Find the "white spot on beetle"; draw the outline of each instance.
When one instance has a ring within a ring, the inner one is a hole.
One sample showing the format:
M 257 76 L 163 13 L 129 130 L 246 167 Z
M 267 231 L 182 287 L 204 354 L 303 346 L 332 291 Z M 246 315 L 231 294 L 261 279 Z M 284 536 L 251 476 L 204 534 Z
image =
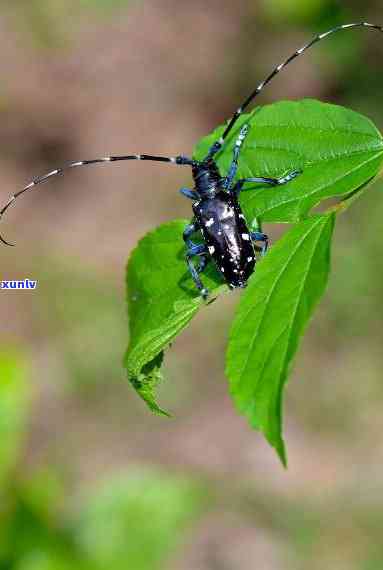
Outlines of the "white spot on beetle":
M 248 262 L 251 262 L 253 259 L 252 255 L 251 257 L 250 255 L 247 259 Z
M 211 218 L 205 222 L 205 227 L 209 227 L 213 225 L 214 224 L 214 220 L 215 219 Z
M 224 272 L 225 270 L 225 269 L 222 265 L 221 267 L 221 271 Z
M 208 250 L 210 254 L 213 254 L 215 251 L 215 247 L 213 246 L 208 246 Z
M 240 214 L 239 215 L 240 220 L 241 219 L 245 219 L 244 215 L 242 213 Z
M 241 233 L 242 237 L 245 241 L 249 241 L 249 234 L 247 233 L 242 233 L 242 235 Z
M 222 230 L 218 231 L 218 235 L 221 236 L 222 235 L 222 231 L 220 231 Z
M 238 273 L 238 270 L 237 269 L 233 269 L 234 273 Z

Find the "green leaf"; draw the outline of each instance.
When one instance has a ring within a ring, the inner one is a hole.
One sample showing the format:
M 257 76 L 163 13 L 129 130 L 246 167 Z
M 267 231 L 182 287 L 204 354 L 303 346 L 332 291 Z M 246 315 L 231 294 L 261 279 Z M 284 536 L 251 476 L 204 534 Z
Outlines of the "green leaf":
M 223 150 L 218 154 L 218 164 L 222 173 L 227 173 L 231 159 L 234 141 L 242 124 L 247 123 L 251 127 L 241 152 L 237 178 L 260 176 L 276 177 L 295 169 L 302 169 L 302 174 L 285 186 L 275 188 L 246 185 L 250 190 L 241 192 L 241 203 L 248 221 L 256 217 L 262 221 L 275 222 L 296 222 L 306 217 L 312 208 L 327 198 L 345 196 L 361 188 L 378 174 L 383 162 L 383 138 L 370 120 L 356 112 L 342 107 L 307 99 L 302 101 L 283 101 L 257 109 L 241 118 L 229 136 Z M 203 158 L 212 142 L 218 139 L 223 130 L 222 126 L 196 144 L 194 155 L 197 159 Z
M 330 246 L 335 217 L 334 213 L 312 217 L 300 223 L 287 232 L 258 265 L 241 300 L 231 331 L 227 355 L 227 374 L 230 380 L 231 393 L 239 410 L 245 414 L 254 428 L 262 430 L 270 443 L 277 451 L 283 463 L 286 464 L 285 448 L 281 433 L 281 412 L 282 390 L 288 374 L 291 362 L 297 349 L 299 340 L 315 306 L 324 292 L 327 283 L 330 264 Z
M 182 237 L 182 233 L 189 221 L 185 220 L 176 220 L 160 226 L 142 239 L 131 255 L 127 269 L 127 295 L 130 329 L 130 341 L 125 360 L 129 379 L 136 390 L 154 412 L 166 414 L 156 403 L 154 392 L 161 379 L 160 369 L 163 351 L 188 323 L 204 304 L 191 279 L 185 263 L 185 247 Z M 211 265 L 203 275 L 203 282 L 213 295 L 226 288 L 214 267 Z
M 259 108 L 240 118 L 217 157 L 218 164 L 222 174 L 227 174 L 232 158 L 234 142 L 242 125 L 246 122 L 251 127 L 241 152 L 237 178 L 260 176 L 279 177 L 296 168 L 302 171 L 296 179 L 281 187 L 250 186 L 241 193 L 241 203 L 247 220 L 298 223 L 266 257 L 257 268 L 242 299 L 234 325 L 228 352 L 228 372 L 236 401 L 253 425 L 263 430 L 284 461 L 285 454 L 281 431 L 281 394 L 289 366 L 306 322 L 326 284 L 329 260 L 329 246 L 335 212 L 340 212 L 355 199 L 380 172 L 383 161 L 383 138 L 370 120 L 348 109 L 311 100 L 287 101 Z M 161 368 L 164 350 L 189 322 L 203 304 L 185 267 L 182 231 L 188 222 L 182 220 L 166 224 L 146 236 L 140 243 L 129 261 L 127 279 L 131 338 L 125 361 L 131 383 L 153 411 L 165 414 L 156 401 L 155 390 L 162 379 Z M 226 289 L 211 263 L 202 278 L 214 295 Z M 211 145 L 222 133 L 224 127 L 220 127 L 195 146 L 194 158 L 203 159 Z M 313 208 L 328 198 L 337 198 L 342 201 L 325 216 L 309 217 Z

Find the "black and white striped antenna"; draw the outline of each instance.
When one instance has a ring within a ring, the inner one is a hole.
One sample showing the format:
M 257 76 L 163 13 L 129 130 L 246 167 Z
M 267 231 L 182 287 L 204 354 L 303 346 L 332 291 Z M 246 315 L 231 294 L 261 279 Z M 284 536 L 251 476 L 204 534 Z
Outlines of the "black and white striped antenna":
M 361 27 L 370 28 L 383 32 L 383 27 L 366 22 L 353 23 L 340 25 L 326 32 L 317 35 L 309 42 L 297 50 L 283 62 L 273 69 L 273 70 L 255 89 L 235 112 L 229 122 L 222 136 L 211 147 L 204 161 L 211 159 L 222 147 L 228 135 L 241 115 L 255 98 L 274 77 L 292 61 L 299 56 L 316 43 L 336 32 L 346 29 Z M 192 166 L 197 162 L 185 156 L 166 157 L 143 154 L 134 154 L 136 155 L 110 156 L 89 160 L 73 161 L 62 167 L 53 170 L 42 176 L 35 178 L 23 188 L 11 196 L 10 198 L 0 211 L 0 220 L 8 209 L 21 194 L 48 180 L 53 177 L 63 174 L 67 170 L 77 167 L 102 163 L 109 163 L 118 161 L 137 160 L 142 160 L 172 163 L 180 165 L 187 165 Z M 7 245 L 14 245 L 6 241 L 0 234 L 0 241 Z
M 298 49 L 284 61 L 274 68 L 272 72 L 260 83 L 241 105 L 234 113 L 229 122 L 220 139 L 213 144 L 209 152 L 209 156 L 212 157 L 222 148 L 225 140 L 239 118 L 249 105 L 261 92 L 268 83 L 291 62 L 302 54 L 312 46 L 325 38 L 341 30 L 360 27 L 371 28 L 383 32 L 383 27 L 378 25 L 373 24 L 366 22 L 358 22 L 356 23 L 344 24 L 333 28 L 312 38 L 312 40 Z

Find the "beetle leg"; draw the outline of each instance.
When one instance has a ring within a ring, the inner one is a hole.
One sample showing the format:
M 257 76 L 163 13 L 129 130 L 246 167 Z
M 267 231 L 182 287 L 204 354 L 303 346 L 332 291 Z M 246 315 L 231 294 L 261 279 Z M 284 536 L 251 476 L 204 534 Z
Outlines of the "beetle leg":
M 194 221 L 185 228 L 183 234 L 183 238 L 187 247 L 186 256 L 186 260 L 190 274 L 197 288 L 200 292 L 201 296 L 205 299 L 208 297 L 209 292 L 204 286 L 199 276 L 205 267 L 208 259 L 208 252 L 205 244 L 196 244 L 189 238 L 199 229 L 198 222 Z M 201 256 L 200 264 L 196 267 L 191 259 L 196 256 Z
M 280 177 L 276 179 L 276 184 L 279 185 L 283 185 L 287 183 L 292 180 L 298 176 L 302 173 L 302 170 L 297 169 L 291 171 L 284 176 Z
M 232 184 L 238 169 L 238 161 L 242 145 L 249 131 L 249 127 L 246 123 L 241 129 L 237 139 L 234 146 L 233 154 L 233 158 L 228 174 L 224 180 L 223 185 L 225 189 L 229 189 Z
M 186 253 L 186 261 L 192 278 L 203 299 L 207 299 L 209 292 L 207 288 L 205 288 L 198 274 L 204 269 L 207 261 L 207 253 L 205 244 L 195 244 L 189 248 Z M 192 261 L 193 256 L 201 255 L 201 262 L 197 268 Z
M 198 200 L 198 196 L 196 192 L 195 191 L 188 188 L 181 188 L 179 191 L 181 194 L 190 199 L 194 201 L 196 201 Z
M 195 245 L 190 238 L 199 228 L 198 224 L 194 221 L 193 222 L 186 226 L 186 227 L 183 233 L 183 239 L 185 242 L 188 249 L 188 250 L 192 249 Z
M 272 186 L 278 186 L 283 185 L 287 183 L 297 177 L 302 171 L 298 170 L 294 170 L 284 176 L 279 178 L 263 177 L 251 177 L 238 180 L 236 184 L 232 187 L 231 192 L 237 195 L 240 193 L 243 188 L 243 185 L 248 182 L 253 183 L 257 183 L 266 184 Z
M 262 242 L 261 250 L 261 254 L 263 257 L 266 253 L 268 249 L 269 245 L 269 239 L 268 235 L 258 231 L 254 231 L 249 233 L 252 240 L 253 241 L 258 241 Z
M 200 261 L 198 267 L 197 265 L 197 269 L 198 273 L 199 273 L 203 272 L 209 260 L 209 255 L 206 253 L 204 253 L 200 255 Z

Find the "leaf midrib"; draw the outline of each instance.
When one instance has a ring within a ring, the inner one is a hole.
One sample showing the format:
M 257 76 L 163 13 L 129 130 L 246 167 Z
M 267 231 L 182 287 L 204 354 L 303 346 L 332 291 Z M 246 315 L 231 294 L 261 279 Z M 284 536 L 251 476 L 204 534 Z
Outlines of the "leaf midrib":
M 315 194 L 320 193 L 324 190 L 333 186 L 337 183 L 351 175 L 375 159 L 380 155 L 376 154 L 348 171 L 344 174 L 335 178 L 332 178 L 330 182 L 316 187 L 310 192 L 309 192 L 303 196 L 287 196 L 287 199 L 279 201 L 276 205 L 273 205 L 269 207 L 266 206 L 262 213 L 268 213 L 275 209 L 287 204 L 294 203 L 292 202 L 302 201 L 315 196 Z M 249 205 L 252 201 L 252 197 L 249 196 L 248 201 Z M 342 194 L 346 194 L 352 192 L 352 190 L 350 190 L 342 193 Z M 379 154 L 383 154 L 383 151 Z
M 285 367 L 286 363 L 286 357 L 290 344 L 292 328 L 295 323 L 296 315 L 301 302 L 302 293 L 306 285 L 308 275 L 309 275 L 312 265 L 318 246 L 320 240 L 323 232 L 328 222 L 329 218 L 328 217 L 326 221 L 323 225 L 313 245 L 312 253 L 309 260 L 302 284 L 299 290 L 299 295 L 297 295 L 297 301 L 290 321 L 287 325 L 283 332 L 284 333 L 288 328 L 288 336 L 287 334 L 285 353 L 283 358 L 281 362 L 282 365 L 279 371 L 278 377 L 281 378 L 282 371 Z M 277 391 L 280 391 L 282 383 L 280 381 L 275 387 Z M 316 225 L 311 228 L 313 229 L 317 227 Z M 302 244 L 306 240 L 302 240 Z M 319 220 L 322 221 L 322 218 Z M 268 414 L 269 416 L 269 409 Z
M 366 154 L 374 154 L 374 157 L 378 156 L 383 153 L 383 144 L 376 148 L 377 149 L 372 148 L 334 153 L 333 151 L 332 156 L 326 156 L 320 157 L 316 159 L 307 159 L 305 163 L 307 165 L 317 165 L 323 163 L 327 163 L 333 161 L 338 161 L 342 159 L 347 158 L 354 156 Z M 263 149 L 271 152 L 275 152 L 284 151 L 305 158 L 305 154 L 301 152 L 299 153 L 291 148 L 271 146 L 264 144 L 266 145 L 259 145 L 253 149 L 256 150 Z M 247 166 L 250 171 L 252 167 Z
M 137 374 L 142 367 L 142 360 L 144 363 L 154 359 L 170 342 L 173 336 L 180 333 L 190 320 L 190 314 L 197 308 L 192 306 L 187 309 L 189 310 L 177 313 L 177 317 L 170 326 L 168 318 L 161 329 L 163 332 L 160 339 L 157 333 L 158 329 L 155 329 L 142 337 L 140 342 L 135 345 L 133 345 L 128 355 L 128 366 L 132 375 Z M 140 348 L 144 354 L 136 356 L 136 352 Z M 132 359 L 133 354 L 134 367 L 129 367 L 129 363 Z M 147 350 L 148 345 L 152 347 L 152 350 Z M 162 342 L 164 337 L 166 337 L 166 343 Z M 151 359 L 148 359 L 148 351 Z M 173 334 L 174 329 L 176 332 Z
M 137 323 L 141 323 L 144 319 L 145 321 L 146 316 L 151 309 L 154 304 L 158 303 L 160 299 L 171 294 L 174 290 L 177 294 L 179 291 L 178 285 L 177 285 L 165 290 L 158 294 L 154 297 L 148 297 L 146 303 L 146 308 L 145 312 L 140 311 L 140 318 Z M 170 316 L 166 316 L 161 323 L 167 322 Z M 173 304 L 173 308 L 175 303 L 178 301 L 182 301 L 182 298 L 176 298 Z M 196 303 L 198 300 L 198 298 L 193 299 Z M 161 329 L 157 328 L 153 330 L 156 331 Z M 175 310 L 175 314 L 179 313 Z M 174 313 L 169 313 L 172 315 Z
M 337 127 L 332 129 L 328 128 L 323 128 L 314 126 L 306 125 L 299 125 L 295 123 L 276 123 L 274 124 L 256 124 L 254 130 L 254 134 L 256 130 L 267 129 L 285 129 L 298 131 L 301 130 L 307 130 L 324 133 L 333 134 L 335 133 L 344 134 L 355 136 L 363 136 L 376 139 L 383 142 L 383 138 L 377 128 L 375 134 L 363 132 L 358 131 L 351 128 L 349 129 L 341 129 Z M 250 145 L 252 141 L 248 141 L 248 145 Z
M 264 320 L 264 316 L 268 305 L 277 285 L 279 282 L 291 261 L 291 260 L 304 242 L 314 229 L 321 222 L 321 218 L 319 218 L 317 223 L 311 227 L 298 243 L 291 253 L 274 282 L 274 283 L 265 301 L 261 317 L 255 333 L 253 336 L 248 353 L 246 359 L 239 376 L 238 382 L 241 383 L 245 371 L 247 367 L 254 344 L 259 330 Z M 253 309 L 252 305 L 249 310 L 244 315 L 240 322 L 248 318 L 249 315 Z

